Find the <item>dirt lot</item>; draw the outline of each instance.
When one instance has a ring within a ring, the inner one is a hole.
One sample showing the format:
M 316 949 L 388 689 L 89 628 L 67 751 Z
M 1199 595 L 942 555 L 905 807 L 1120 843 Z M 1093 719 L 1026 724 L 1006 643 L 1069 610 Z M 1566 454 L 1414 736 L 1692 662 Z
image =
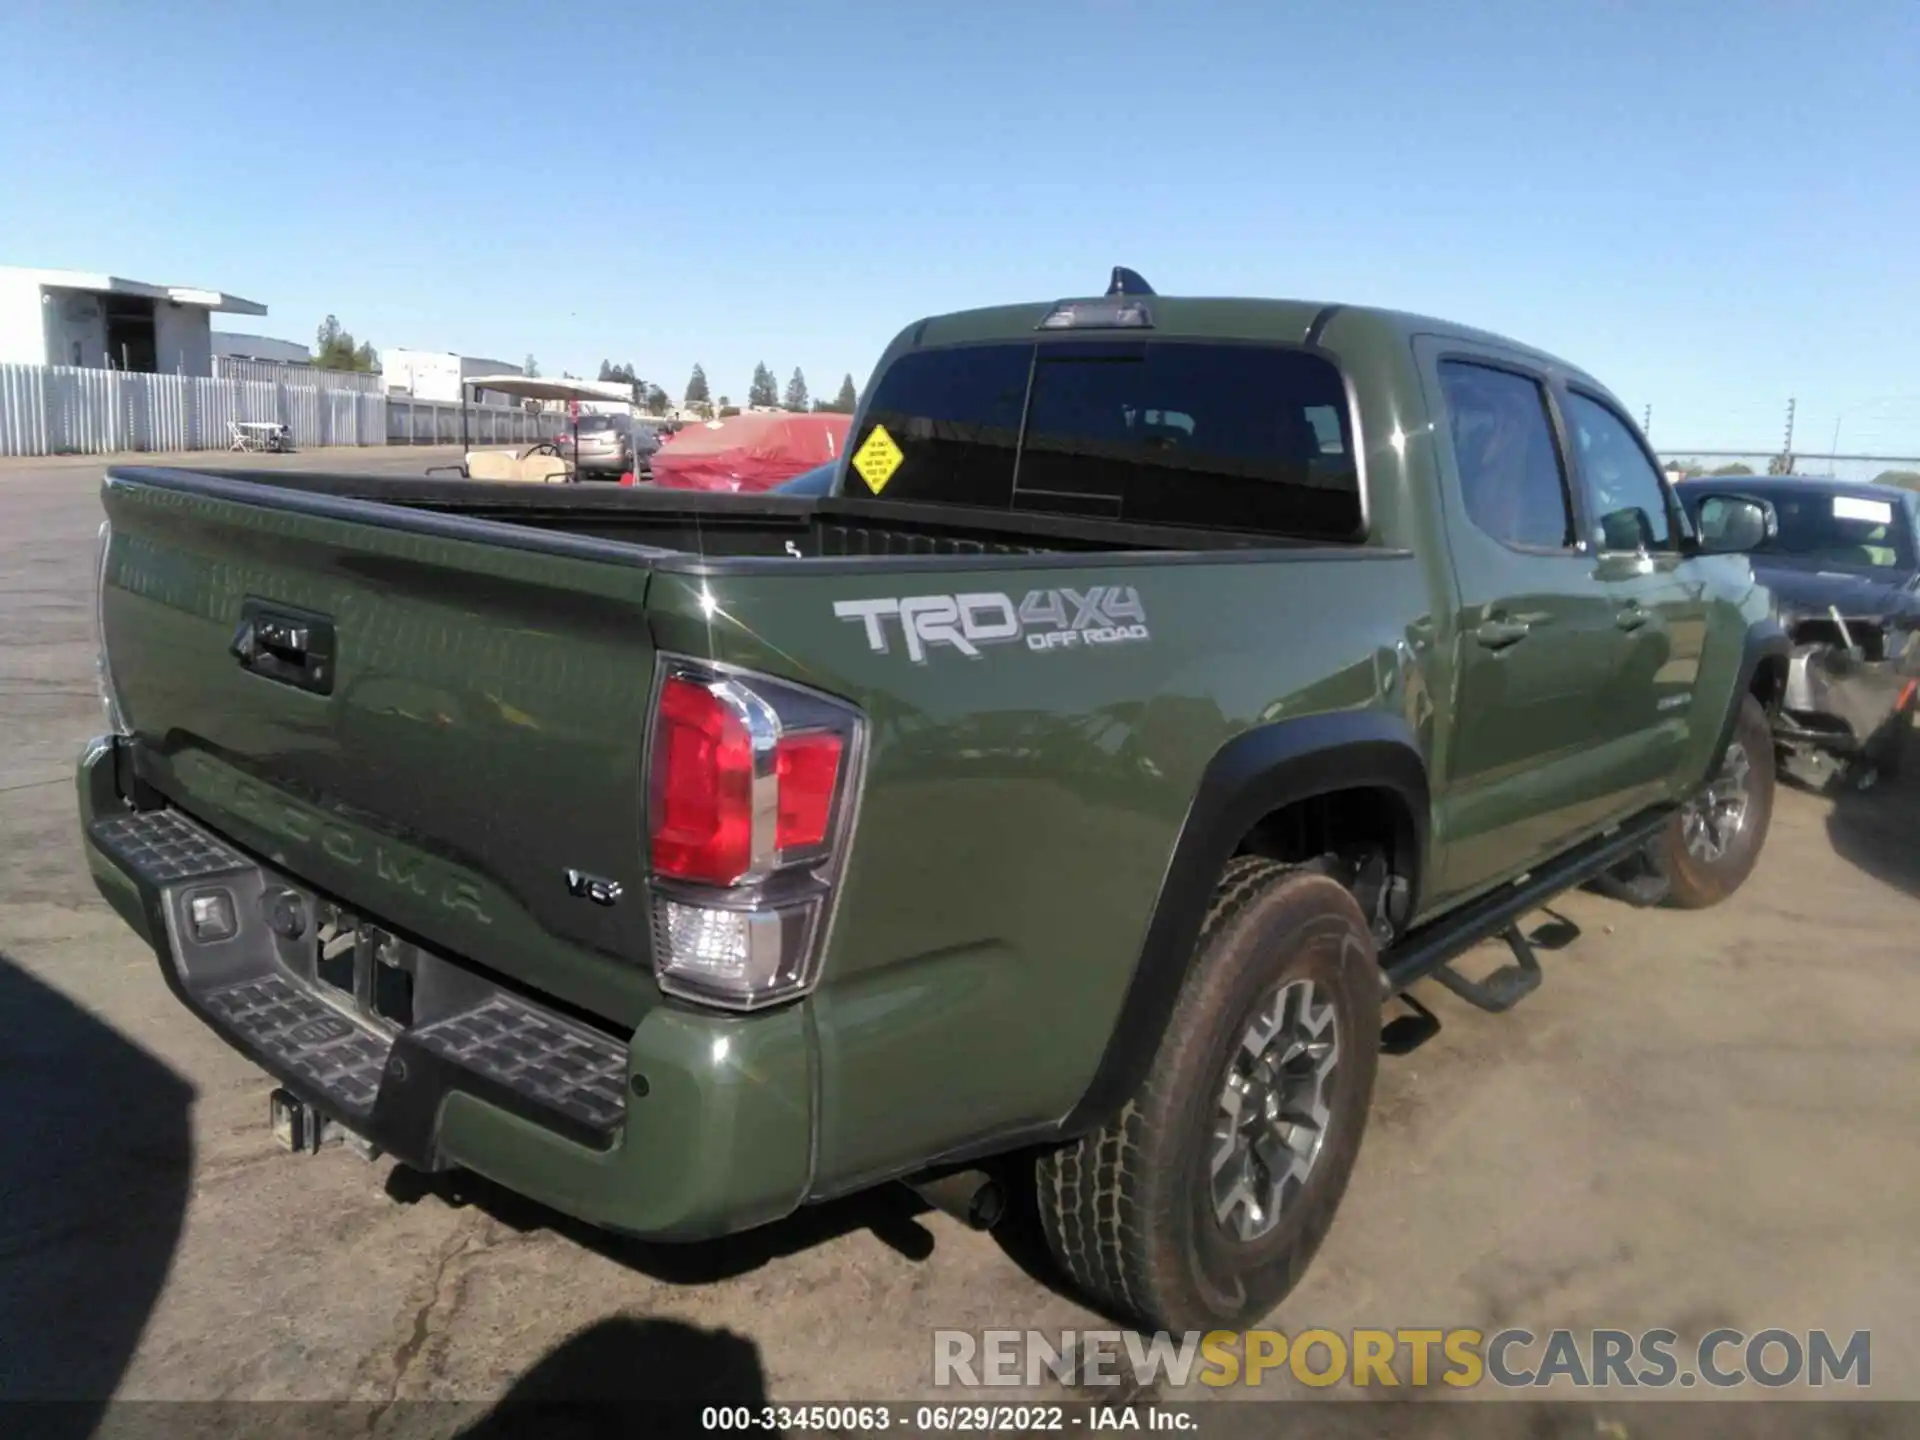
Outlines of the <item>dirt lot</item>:
M 1097 1324 L 1038 1279 L 1022 1239 L 975 1235 L 893 1193 L 821 1211 L 745 1239 L 695 1248 L 649 1248 L 595 1236 L 505 1197 L 434 1186 L 339 1150 L 296 1161 L 272 1147 L 261 1075 L 187 1017 L 164 989 L 152 959 L 94 895 L 78 853 L 68 773 L 78 746 L 96 725 L 88 593 L 101 461 L 0 462 L 0 951 L 0 1396 L 494 1398 L 533 1374 L 542 1383 L 641 1386 L 705 1371 L 719 1387 L 778 1399 L 898 1398 L 929 1393 L 933 1329 Z M 1547 960 L 1548 983 L 1509 1017 L 1482 1016 L 1434 992 L 1443 1034 L 1412 1056 L 1384 1061 L 1375 1119 L 1339 1223 L 1308 1280 L 1273 1319 L 1278 1326 L 1672 1327 L 1688 1340 L 1713 1327 L 1872 1330 L 1873 1397 L 1920 1399 L 1913 1288 L 1920 1275 L 1920 1007 L 1907 987 L 1920 978 L 1920 786 L 1845 798 L 1783 793 L 1760 872 L 1733 904 L 1705 915 L 1644 912 L 1581 893 L 1555 907 L 1580 933 Z M 277 463 L 415 470 L 419 451 L 295 457 Z

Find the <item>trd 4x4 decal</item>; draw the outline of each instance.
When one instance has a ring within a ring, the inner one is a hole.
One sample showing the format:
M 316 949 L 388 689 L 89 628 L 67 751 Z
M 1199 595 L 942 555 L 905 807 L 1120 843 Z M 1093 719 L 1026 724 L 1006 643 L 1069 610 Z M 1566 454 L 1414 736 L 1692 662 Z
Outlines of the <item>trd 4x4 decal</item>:
M 1006 593 L 984 592 L 888 597 L 835 602 L 834 613 L 838 618 L 863 622 L 868 643 L 874 653 L 890 653 L 890 625 L 897 625 L 911 663 L 925 664 L 931 647 L 949 645 L 971 660 L 981 658 L 983 646 L 1022 641 L 1033 651 L 1149 640 L 1150 635 L 1137 590 L 1131 586 L 1094 586 L 1084 592 L 1066 588 L 1030 591 L 1017 603 Z

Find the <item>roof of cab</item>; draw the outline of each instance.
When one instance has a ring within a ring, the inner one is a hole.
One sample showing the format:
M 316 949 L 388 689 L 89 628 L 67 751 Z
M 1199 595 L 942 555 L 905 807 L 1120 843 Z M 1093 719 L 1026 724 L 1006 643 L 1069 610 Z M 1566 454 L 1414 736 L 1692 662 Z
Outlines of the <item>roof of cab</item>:
M 1152 328 L 1054 332 L 1078 337 L 1217 339 L 1300 345 L 1313 336 L 1335 353 L 1390 339 L 1400 341 L 1421 334 L 1445 336 L 1503 349 L 1542 365 L 1597 383 L 1579 367 L 1538 348 L 1495 333 L 1420 314 L 1373 307 L 1294 299 L 1154 295 L 1140 297 L 1151 310 Z M 1050 300 L 972 309 L 924 318 L 902 330 L 889 351 L 1035 337 L 1045 315 L 1064 303 L 1096 303 L 1089 297 L 1062 297 Z

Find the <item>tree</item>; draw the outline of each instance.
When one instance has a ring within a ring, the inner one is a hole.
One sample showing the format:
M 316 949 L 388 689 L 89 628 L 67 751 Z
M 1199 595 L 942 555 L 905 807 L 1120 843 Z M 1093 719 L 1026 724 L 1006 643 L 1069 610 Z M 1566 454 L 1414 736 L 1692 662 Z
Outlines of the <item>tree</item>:
M 314 363 L 316 367 L 342 371 L 372 372 L 378 369 L 377 355 L 369 342 L 355 343 L 353 336 L 342 327 L 334 315 L 329 314 L 318 328 Z
M 701 366 L 697 362 L 693 368 L 684 396 L 684 402 L 690 408 L 709 403 L 711 398 L 707 379 Z
M 537 378 L 540 372 L 535 358 L 530 352 L 525 358 L 522 367 L 525 375 L 530 378 Z
M 670 407 L 670 399 L 666 392 L 656 384 L 649 384 L 646 390 L 644 407 L 649 414 L 657 417 L 665 415 Z
M 751 407 L 777 407 L 780 400 L 778 385 L 770 369 L 763 363 L 758 363 L 755 368 L 746 403 Z
M 1887 470 L 1876 476 L 1873 483 L 1892 486 L 1920 492 L 1920 471 L 1896 470 Z
M 613 364 L 603 358 L 597 379 L 604 383 L 624 383 L 630 387 L 633 405 L 639 406 L 643 404 L 647 389 L 647 383 L 639 379 L 631 363 Z
M 729 396 L 723 395 L 719 397 L 718 404 L 723 411 L 730 410 L 734 413 L 738 413 L 737 408 L 732 406 Z
M 844 375 L 842 384 L 830 407 L 835 413 L 852 414 L 857 409 L 858 397 L 851 374 Z
M 796 368 L 786 388 L 784 398 L 784 406 L 789 412 L 804 413 L 809 409 L 809 398 L 807 385 L 801 370 Z
M 1750 467 L 1743 463 L 1735 462 L 1717 467 L 1707 472 L 1708 475 L 1716 477 L 1735 476 L 1750 476 L 1755 473 Z

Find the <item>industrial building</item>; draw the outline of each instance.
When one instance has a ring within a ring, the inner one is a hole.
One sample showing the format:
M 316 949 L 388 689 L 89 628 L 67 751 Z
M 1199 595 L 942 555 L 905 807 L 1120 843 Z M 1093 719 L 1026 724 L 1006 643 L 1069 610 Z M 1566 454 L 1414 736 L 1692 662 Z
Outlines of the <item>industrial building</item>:
M 89 367 L 206 377 L 212 375 L 211 315 L 216 312 L 264 317 L 267 307 L 223 292 L 194 287 L 148 283 L 111 275 L 62 270 L 0 266 L 0 363 Z
M 304 365 L 312 363 L 313 356 L 309 346 L 259 335 L 215 330 L 211 336 L 213 355 L 221 358 Z
M 524 374 L 523 367 L 496 360 L 463 356 L 450 352 L 431 352 L 393 347 L 380 350 L 379 357 L 387 393 L 428 401 L 460 403 L 463 382 L 475 376 Z M 509 403 L 507 397 L 485 392 L 476 397 L 480 403 Z

